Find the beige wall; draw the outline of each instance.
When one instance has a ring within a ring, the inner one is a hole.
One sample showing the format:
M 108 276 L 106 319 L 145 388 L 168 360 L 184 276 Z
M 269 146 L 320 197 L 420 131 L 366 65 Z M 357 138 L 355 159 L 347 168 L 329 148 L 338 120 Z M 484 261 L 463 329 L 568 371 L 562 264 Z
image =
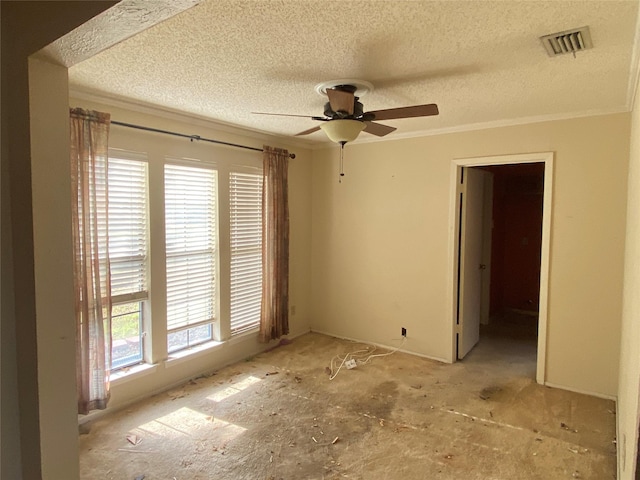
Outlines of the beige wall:
M 296 158 L 289 161 L 290 243 L 290 305 L 295 307 L 295 314 L 290 315 L 291 337 L 308 332 L 310 328 L 311 213 L 311 150 L 290 144 L 286 139 L 247 133 L 239 129 L 226 127 L 222 130 L 210 122 L 178 114 L 166 114 L 146 108 L 136 111 L 117 101 L 118 106 L 71 97 L 68 104 L 110 113 L 113 120 L 167 130 L 260 148 L 265 144 L 285 148 L 296 154 Z M 153 335 L 153 361 L 156 367 L 131 381 L 116 381 L 112 386 L 112 396 L 108 410 L 120 408 L 134 400 L 162 390 L 205 372 L 209 372 L 262 351 L 267 347 L 257 341 L 257 332 L 236 338 L 224 344 L 188 358 L 166 362 L 166 338 L 162 335 Z M 164 157 L 181 158 L 192 158 L 215 161 L 220 174 L 219 183 L 223 181 L 232 165 L 254 163 L 261 166 L 262 158 L 260 153 L 203 142 L 191 142 L 187 139 L 136 130 L 113 125 L 110 130 L 109 146 L 114 148 L 143 153 L 148 157 L 149 177 L 156 180 L 150 182 L 150 198 L 163 193 L 152 187 L 162 184 Z M 150 289 L 152 321 L 165 324 L 164 286 L 163 279 L 165 266 L 163 256 L 153 254 L 157 239 L 164 236 L 163 225 L 163 212 L 157 209 L 163 202 L 161 196 L 159 202 L 152 203 L 150 211 L 151 228 Z M 228 199 L 221 193 L 218 206 L 221 228 L 229 213 Z M 229 252 L 222 243 L 220 251 L 220 266 L 223 274 L 229 263 Z M 228 318 L 228 302 L 221 300 L 221 318 Z M 223 282 L 221 296 L 228 298 L 227 282 Z M 221 322 L 222 338 L 226 338 L 224 327 L 228 322 Z M 219 184 L 222 193 L 225 185 Z
M 636 91 L 631 124 L 631 142 L 628 184 L 627 223 L 625 251 L 624 291 L 622 322 L 619 384 L 617 413 L 618 433 L 618 456 L 619 480 L 630 480 L 635 478 L 635 460 L 638 444 L 638 439 L 640 368 L 640 210 L 640 92 Z
M 338 148 L 315 151 L 313 157 L 313 303 L 312 330 L 387 345 L 397 345 L 401 326 L 409 329 L 405 350 L 438 359 L 451 360 L 451 311 L 447 299 L 452 275 L 447 266 L 450 253 L 449 237 L 450 163 L 456 158 L 551 151 L 555 152 L 554 193 L 553 197 L 546 382 L 565 388 L 607 396 L 616 396 L 617 388 L 630 115 L 618 114 L 477 131 L 346 146 L 344 183 L 338 184 Z
M 34 268 L 36 301 L 38 364 L 38 378 L 40 433 L 43 478 L 76 478 L 79 474 L 76 455 L 60 438 L 73 439 L 77 434 L 77 427 L 73 424 L 77 414 L 76 382 L 73 367 L 75 363 L 75 319 L 73 293 L 73 263 L 71 241 L 71 184 L 69 143 L 57 145 L 56 138 L 69 138 L 68 104 L 64 96 L 49 94 L 53 91 L 64 92 L 67 88 L 67 68 L 40 61 L 29 59 L 31 152 Z
M 36 346 L 41 325 L 48 336 L 51 317 L 47 315 L 38 326 L 37 315 L 33 239 L 28 74 L 28 56 L 113 4 L 109 1 L 88 2 L 0 2 L 2 25 L 2 82 L 2 189 L 1 242 L 2 246 L 1 381 L 1 457 L 0 475 L 3 479 L 72 478 L 77 468 L 76 434 L 68 437 L 70 425 L 66 423 L 68 410 L 41 423 L 40 415 L 62 399 L 58 396 L 48 397 L 49 391 L 39 392 L 38 379 L 38 361 L 45 362 L 51 359 L 44 356 L 38 360 Z M 69 465 L 62 477 L 52 475 L 57 466 L 44 463 L 52 459 L 49 453 L 59 452 L 56 445 L 69 445 L 54 462 Z M 73 364 L 58 362 L 56 372 L 66 379 L 73 375 Z M 59 94 L 63 100 L 67 91 L 55 92 L 55 82 L 47 91 L 52 95 Z M 40 431 L 44 424 L 53 430 L 41 436 Z M 62 426 L 54 440 L 58 420 Z M 65 144 L 57 143 L 53 150 Z

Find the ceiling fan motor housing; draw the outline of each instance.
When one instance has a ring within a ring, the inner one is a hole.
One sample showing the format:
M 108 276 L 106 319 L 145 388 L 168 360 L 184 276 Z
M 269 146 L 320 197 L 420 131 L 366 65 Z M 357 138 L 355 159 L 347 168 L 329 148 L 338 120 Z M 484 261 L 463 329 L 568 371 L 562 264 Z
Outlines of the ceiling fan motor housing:
M 346 112 L 340 111 L 336 112 L 332 110 L 330 102 L 326 102 L 324 106 L 324 116 L 332 119 L 341 118 L 355 118 L 359 119 L 363 114 L 364 112 L 362 103 L 358 101 L 359 99 L 358 97 L 354 97 L 354 108 L 353 115 L 350 115 Z

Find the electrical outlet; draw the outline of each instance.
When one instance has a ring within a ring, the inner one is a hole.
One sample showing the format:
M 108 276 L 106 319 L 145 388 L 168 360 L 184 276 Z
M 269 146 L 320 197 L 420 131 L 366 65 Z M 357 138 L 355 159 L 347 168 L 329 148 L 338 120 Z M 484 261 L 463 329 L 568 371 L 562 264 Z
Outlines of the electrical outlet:
M 346 369 L 352 369 L 356 367 L 357 365 L 355 360 L 354 359 L 350 359 L 345 362 Z
M 407 329 L 403 327 L 401 329 L 401 333 L 402 337 L 406 337 L 407 335 Z

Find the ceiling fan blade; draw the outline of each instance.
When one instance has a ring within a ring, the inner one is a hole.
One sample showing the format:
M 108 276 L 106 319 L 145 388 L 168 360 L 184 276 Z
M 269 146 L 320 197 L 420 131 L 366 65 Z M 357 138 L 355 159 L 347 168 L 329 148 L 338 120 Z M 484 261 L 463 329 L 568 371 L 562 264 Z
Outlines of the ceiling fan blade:
M 300 136 L 310 134 L 316 131 L 320 130 L 320 127 L 313 127 L 313 128 L 306 130 L 296 134 L 295 136 Z
M 346 112 L 350 115 L 353 115 L 354 109 L 354 105 L 355 101 L 353 92 L 350 92 L 332 88 L 326 90 L 332 110 L 335 112 L 340 112 L 338 111 Z
M 427 116 L 438 115 L 439 113 L 438 108 L 436 104 L 426 104 L 424 105 L 420 105 L 388 109 L 368 112 L 375 115 L 375 120 L 388 120 L 406 118 Z
M 398 129 L 397 128 L 369 121 L 365 121 L 365 125 L 364 131 L 371 134 L 381 137 L 386 135 Z

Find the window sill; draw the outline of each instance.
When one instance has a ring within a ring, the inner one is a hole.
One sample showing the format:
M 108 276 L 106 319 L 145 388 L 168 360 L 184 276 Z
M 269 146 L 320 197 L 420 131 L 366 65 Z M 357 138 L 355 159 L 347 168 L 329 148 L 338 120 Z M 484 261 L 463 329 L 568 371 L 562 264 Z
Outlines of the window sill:
M 156 372 L 158 365 L 156 364 L 152 364 L 142 363 L 129 368 L 118 371 L 110 376 L 110 382 L 111 386 L 117 386 L 150 374 Z
M 185 361 L 210 353 L 216 349 L 222 347 L 225 342 L 212 341 L 170 354 L 169 358 L 165 362 L 165 367 L 168 368 L 182 363 Z

